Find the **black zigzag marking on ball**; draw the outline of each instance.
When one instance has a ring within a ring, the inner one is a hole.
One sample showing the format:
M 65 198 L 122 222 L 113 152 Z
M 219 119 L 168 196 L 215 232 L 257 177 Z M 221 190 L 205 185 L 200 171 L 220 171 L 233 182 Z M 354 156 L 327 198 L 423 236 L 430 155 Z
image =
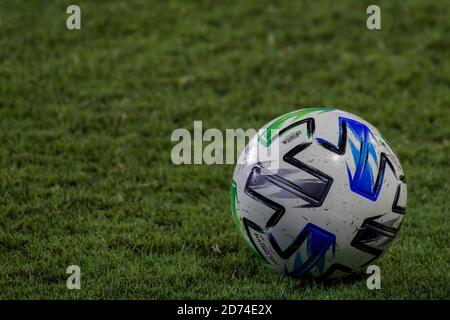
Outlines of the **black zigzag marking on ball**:
M 289 247 L 284 250 L 281 249 L 276 240 L 270 231 L 269 232 L 269 240 L 272 246 L 280 257 L 284 259 L 287 259 L 298 250 L 303 243 L 304 243 L 308 236 L 308 232 L 300 232 L 300 233 L 292 242 L 289 246 Z M 314 257 L 308 257 L 310 258 L 306 261 L 305 261 L 304 265 L 306 265 L 312 261 Z
M 381 239 L 384 238 L 385 245 L 393 241 L 396 235 L 397 231 L 396 229 L 386 226 L 374 220 L 379 219 L 382 215 L 378 216 L 372 217 L 365 219 L 361 227 L 353 240 L 352 239 L 351 245 L 356 248 L 363 251 L 376 256 L 371 260 L 373 260 L 382 254 L 384 250 L 374 247 L 372 244 Z
M 380 158 L 380 162 L 378 170 L 377 178 L 376 179 L 374 188 L 375 192 L 380 188 L 381 188 L 382 180 L 384 176 L 386 165 L 387 163 L 391 169 L 397 179 L 397 173 L 388 157 L 387 157 L 385 153 L 381 152 Z M 368 152 L 367 155 L 365 156 L 368 156 Z
M 344 125 L 342 125 L 338 143 L 337 147 L 332 144 L 329 143 L 324 141 L 318 141 L 319 144 L 323 147 L 329 150 L 334 153 L 341 155 L 345 154 L 347 142 L 347 125 L 345 122 Z
M 333 263 L 322 276 L 320 276 L 319 280 L 323 281 L 327 281 L 330 276 L 337 271 L 339 271 L 347 274 L 345 275 L 348 276 L 354 273 L 354 271 L 350 268 L 344 265 L 337 263 Z
M 400 199 L 401 187 L 401 183 L 399 183 L 396 190 L 392 207 L 392 211 L 399 214 L 405 214 L 406 212 L 406 207 L 402 207 L 398 205 L 399 197 Z M 406 183 L 406 179 L 404 175 L 402 175 L 398 176 L 396 171 L 392 163 L 384 153 L 381 153 L 382 159 L 384 158 L 386 159 L 385 161 L 389 166 L 391 170 L 394 174 L 396 178 L 400 181 L 404 183 Z
M 394 199 L 394 201 L 392 207 L 392 211 L 399 214 L 405 214 L 407 208 L 399 206 L 398 203 L 401 191 L 401 185 L 400 183 L 397 187 L 396 193 Z
M 323 203 L 330 189 L 334 179 L 323 172 L 317 169 L 307 165 L 303 162 L 294 157 L 303 151 L 307 148 L 313 143 L 309 142 L 300 144 L 295 147 L 285 154 L 283 158 L 285 162 L 286 162 L 310 174 L 318 179 L 323 182 L 325 186 L 320 194 L 314 193 L 307 194 L 310 199 L 310 205 L 307 207 L 320 207 Z
M 317 178 L 317 182 L 312 183 L 320 186 L 309 190 L 301 185 L 295 184 L 278 175 L 268 173 L 262 176 L 261 171 L 265 169 L 257 165 L 252 169 L 246 182 L 245 191 L 247 195 L 273 209 L 274 212 L 267 222 L 265 226 L 270 236 L 270 231 L 280 220 L 285 213 L 285 208 L 281 205 L 269 199 L 255 190 L 254 187 L 263 185 L 266 183 L 270 183 L 290 192 L 309 203 L 303 207 L 317 207 L 321 206 L 331 186 L 333 179 L 322 172 L 305 164 L 294 157 L 311 145 L 311 143 L 306 143 L 295 147 L 284 156 L 285 161 Z M 306 239 L 307 233 L 297 237 L 284 251 L 280 248 L 274 237 L 269 236 L 269 240 L 272 246 L 281 258 L 288 259 L 302 244 Z M 248 227 L 246 230 L 251 239 L 251 236 Z
M 286 127 L 281 130 L 280 129 L 279 136 L 280 136 L 291 129 L 305 123 L 307 124 L 307 133 L 308 137 L 312 136 L 314 134 L 315 128 L 315 123 L 313 118 L 308 118 L 293 123 Z
M 261 169 L 259 166 L 255 166 L 251 170 L 245 186 L 245 193 L 257 201 L 261 202 L 267 206 L 273 209 L 274 211 L 273 215 L 271 216 L 266 224 L 266 228 L 269 228 L 277 223 L 285 213 L 285 208 L 281 205 L 271 200 L 257 192 L 251 188 L 252 181 L 256 180 L 256 176 L 261 177 L 264 179 L 268 179 L 269 175 L 260 175 Z
M 295 147 L 283 157 L 285 161 L 317 178 L 317 182 L 310 182 L 305 186 L 300 182 L 296 184 L 278 175 L 267 172 L 262 175 L 263 168 L 259 166 L 253 167 L 246 182 L 245 191 L 247 195 L 273 209 L 274 213 L 269 219 L 266 225 L 266 228 L 274 227 L 285 213 L 285 208 L 281 205 L 269 199 L 255 190 L 253 186 L 269 183 L 275 185 L 282 189 L 294 194 L 308 203 L 302 207 L 320 207 L 327 195 L 333 181 L 331 177 L 320 171 L 307 165 L 294 157 L 312 144 L 310 143 L 305 143 Z

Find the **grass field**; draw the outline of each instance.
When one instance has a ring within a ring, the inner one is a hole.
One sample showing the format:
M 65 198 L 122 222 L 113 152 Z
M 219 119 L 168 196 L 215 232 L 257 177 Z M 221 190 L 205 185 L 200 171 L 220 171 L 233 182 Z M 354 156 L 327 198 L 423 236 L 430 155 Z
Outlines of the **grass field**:
M 366 8 L 372 1 L 65 1 L 0 1 L 0 298 L 147 299 L 183 298 L 358 299 L 448 299 L 450 295 L 449 181 L 450 147 L 450 2 L 441 1 L 377 1 L 382 11 L 382 31 L 369 31 L 366 27 Z M 408 180 L 408 210 L 402 230 L 391 248 L 378 263 L 382 271 L 382 290 L 367 290 L 365 276 L 329 286 L 283 277 L 258 264 L 237 233 L 229 208 L 229 189 L 233 165 L 174 166 L 170 160 L 172 130 L 179 127 L 192 129 L 194 120 L 202 120 L 204 128 L 258 128 L 276 116 L 306 106 L 336 106 L 361 116 L 379 128 L 396 148 Z M 66 30 L 66 6 L 77 2 L 82 9 L 82 30 Z M 65 269 L 72 263 L 81 266 L 82 290 L 67 290 Z M 218 243 L 220 254 L 211 248 Z

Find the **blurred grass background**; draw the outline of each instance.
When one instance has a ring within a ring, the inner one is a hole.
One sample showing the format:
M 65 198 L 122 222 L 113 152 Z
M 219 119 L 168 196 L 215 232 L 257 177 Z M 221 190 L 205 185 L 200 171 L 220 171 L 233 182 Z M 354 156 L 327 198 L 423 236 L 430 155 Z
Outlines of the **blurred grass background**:
M 449 182 L 450 92 L 450 3 L 445 1 L 221 1 L 76 1 L 82 12 L 81 31 L 66 30 L 66 8 L 74 1 L 0 1 L 0 299 L 16 298 L 161 299 L 167 298 L 370 299 L 450 298 Z M 231 218 L 228 193 L 233 166 L 174 166 L 170 159 L 172 130 L 181 127 L 192 129 L 194 120 L 203 120 L 203 128 L 258 128 L 278 115 L 306 106 L 335 106 L 363 117 L 380 129 L 397 150 L 408 180 L 408 207 L 406 219 L 398 238 L 378 263 L 382 271 L 382 290 L 368 291 L 364 278 L 328 286 L 282 277 L 259 265 L 241 240 Z M 381 6 L 382 31 L 366 30 L 366 7 L 372 3 Z M 77 263 L 82 270 L 82 290 L 66 289 L 66 266 Z M 220 252 L 211 248 L 217 243 Z

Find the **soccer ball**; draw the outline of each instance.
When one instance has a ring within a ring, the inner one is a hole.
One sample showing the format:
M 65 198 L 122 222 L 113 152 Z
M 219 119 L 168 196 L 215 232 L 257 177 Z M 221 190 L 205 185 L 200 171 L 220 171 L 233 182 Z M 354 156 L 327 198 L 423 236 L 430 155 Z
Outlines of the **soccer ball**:
M 231 193 L 232 214 L 239 230 L 245 241 L 260 261 L 278 272 L 297 277 L 309 277 L 331 280 L 345 277 L 371 264 L 385 252 L 397 234 L 404 218 L 407 195 L 406 180 L 397 156 L 387 141 L 376 128 L 361 118 L 344 111 L 328 108 L 309 108 L 295 111 L 276 118 L 265 126 L 252 138 L 240 156 L 234 172 Z

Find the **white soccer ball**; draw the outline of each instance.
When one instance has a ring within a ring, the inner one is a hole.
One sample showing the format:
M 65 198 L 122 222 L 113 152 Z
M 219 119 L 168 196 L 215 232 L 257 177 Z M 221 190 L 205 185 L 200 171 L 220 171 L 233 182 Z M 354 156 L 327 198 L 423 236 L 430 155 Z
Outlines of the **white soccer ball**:
M 231 192 L 232 213 L 239 230 L 246 242 L 261 261 L 276 271 L 297 277 L 304 276 L 329 280 L 345 277 L 373 263 L 392 243 L 403 221 L 406 206 L 407 192 L 405 178 L 398 158 L 392 148 L 375 127 L 359 117 L 341 110 L 326 108 L 309 108 L 288 113 L 268 123 L 250 141 L 241 155 L 234 171 Z

